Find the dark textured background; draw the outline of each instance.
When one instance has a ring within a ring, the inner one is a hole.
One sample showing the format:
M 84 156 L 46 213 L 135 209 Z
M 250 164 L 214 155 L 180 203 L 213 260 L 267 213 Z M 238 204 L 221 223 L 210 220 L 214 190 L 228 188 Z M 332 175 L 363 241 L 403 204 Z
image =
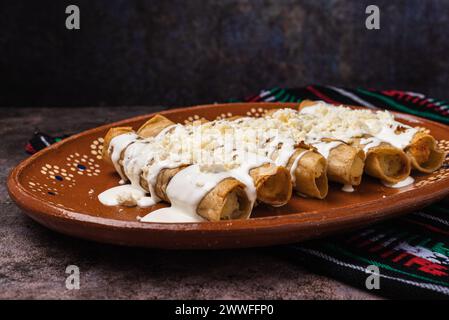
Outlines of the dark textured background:
M 0 105 L 9 106 L 155 105 L 173 106 L 224 100 L 230 97 L 240 97 L 267 87 L 280 86 L 297 86 L 312 83 L 380 88 L 394 88 L 419 91 L 441 98 L 449 97 L 447 91 L 449 64 L 448 54 L 449 0 L 379 0 L 373 1 L 357 0 L 266 0 L 227 0 L 217 1 L 192 0 L 176 1 L 112 0 L 32 1 L 16 0 L 0 2 L 0 78 L 2 82 Z M 65 30 L 65 7 L 69 4 L 78 4 L 81 10 L 81 31 Z M 381 31 L 370 31 L 365 28 L 365 7 L 373 3 L 381 7 Z

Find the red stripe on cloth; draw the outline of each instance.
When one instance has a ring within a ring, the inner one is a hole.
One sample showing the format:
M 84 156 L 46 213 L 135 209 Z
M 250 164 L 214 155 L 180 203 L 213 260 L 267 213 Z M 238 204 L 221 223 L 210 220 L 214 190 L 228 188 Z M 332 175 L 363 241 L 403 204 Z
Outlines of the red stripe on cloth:
M 406 102 L 412 103 L 418 106 L 422 107 L 424 106 L 425 108 L 432 109 L 437 112 L 444 116 L 449 115 L 449 111 L 444 109 L 437 105 L 431 102 L 428 98 L 424 98 L 416 97 L 414 96 L 401 91 L 393 90 L 385 90 L 380 92 L 383 93 L 381 94 L 388 96 L 401 100 L 405 99 Z
M 422 106 L 427 103 L 429 103 L 431 102 L 426 99 L 422 100 L 419 104 L 421 106 Z
M 445 116 L 449 114 L 447 110 L 446 110 L 442 107 L 430 102 L 431 101 L 427 101 L 426 108 L 433 109 L 437 112 Z
M 395 251 L 393 250 L 389 250 L 385 252 L 380 255 L 382 258 L 386 258 L 392 255 Z
M 27 143 L 27 145 L 25 147 L 26 152 L 30 153 L 31 154 L 37 153 L 36 152 L 36 151 L 30 143 Z
M 334 100 L 333 100 L 322 93 L 316 89 L 312 86 L 308 86 L 307 89 L 308 90 L 318 97 L 326 102 L 333 104 L 341 105 L 339 104 L 342 104 L 338 102 Z
M 249 102 L 251 102 L 260 97 L 258 96 L 260 95 L 252 95 L 250 96 L 245 98 L 244 101 Z
M 448 115 L 449 114 L 448 110 L 446 110 L 440 106 L 435 105 L 434 104 L 432 108 L 435 109 L 433 110 L 439 113 L 444 116 Z
M 385 90 L 380 92 L 383 94 L 392 97 L 397 97 L 399 99 L 403 99 L 406 95 L 406 93 L 401 91 L 393 90 Z
M 437 112 L 445 116 L 449 114 L 449 112 L 440 106 L 437 105 L 433 103 L 429 102 L 426 106 L 426 108 L 433 109 Z
M 256 96 L 249 100 L 249 102 L 256 102 L 261 100 L 261 96 L 259 95 Z

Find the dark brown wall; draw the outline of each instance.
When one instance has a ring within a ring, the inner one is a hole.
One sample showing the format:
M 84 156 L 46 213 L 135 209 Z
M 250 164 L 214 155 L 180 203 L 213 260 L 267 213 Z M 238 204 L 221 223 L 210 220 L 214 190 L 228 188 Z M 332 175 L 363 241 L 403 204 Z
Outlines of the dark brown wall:
M 310 83 L 404 89 L 424 92 L 442 98 L 449 97 L 447 90 L 449 79 L 449 0 L 378 0 L 374 1 L 354 0 L 290 0 L 257 1 L 232 0 L 215 1 L 195 0 L 173 1 L 115 0 L 29 1 L 3 1 L 0 5 L 0 74 L 3 89 L 0 95 L 0 105 L 54 106 L 67 105 L 137 105 L 149 104 L 180 105 L 223 100 L 249 94 L 264 88 L 276 86 L 299 86 Z M 81 31 L 69 31 L 65 29 L 65 7 L 69 4 L 78 4 L 81 10 Z M 370 31 L 365 28 L 365 7 L 373 2 L 381 8 L 381 31 Z

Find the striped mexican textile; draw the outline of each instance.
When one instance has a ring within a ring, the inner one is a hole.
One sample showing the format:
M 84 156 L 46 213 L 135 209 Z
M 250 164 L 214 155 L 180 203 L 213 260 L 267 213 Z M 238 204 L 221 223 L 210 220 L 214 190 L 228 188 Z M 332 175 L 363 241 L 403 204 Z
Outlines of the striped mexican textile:
M 380 276 L 379 281 L 380 289 L 370 289 L 372 293 L 391 298 L 449 298 L 449 202 L 437 204 L 403 217 L 388 221 L 344 235 L 306 243 L 287 246 L 286 251 L 288 255 L 310 269 L 367 291 L 366 281 L 369 274 L 366 268 L 372 265 L 379 267 Z M 262 91 L 257 95 L 249 97 L 243 100 L 254 102 L 299 102 L 305 99 L 320 100 L 335 104 L 360 105 L 370 108 L 383 108 L 408 113 L 444 123 L 449 124 L 449 103 L 444 101 L 427 97 L 423 94 L 393 90 L 379 91 L 364 89 L 351 89 L 312 85 L 307 87 L 289 89 L 277 88 Z

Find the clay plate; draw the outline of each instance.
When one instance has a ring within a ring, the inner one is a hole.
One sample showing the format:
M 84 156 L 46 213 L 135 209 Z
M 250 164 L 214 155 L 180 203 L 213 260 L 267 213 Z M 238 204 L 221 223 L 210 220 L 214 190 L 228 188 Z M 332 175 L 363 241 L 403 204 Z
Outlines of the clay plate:
M 101 160 L 102 138 L 108 129 L 115 126 L 131 126 L 137 128 L 152 115 L 145 115 L 110 124 L 78 134 L 53 145 L 25 160 L 14 169 L 8 178 L 8 188 L 12 199 L 32 218 L 48 228 L 69 235 L 101 242 L 141 247 L 196 249 L 250 247 L 290 243 L 323 236 L 367 225 L 421 208 L 443 198 L 449 194 L 449 166 L 447 160 L 443 168 L 431 175 L 414 175 L 416 181 L 414 185 L 399 190 L 384 187 L 379 181 L 366 177 L 355 193 L 342 192 L 339 185 L 331 185 L 328 198 L 323 201 L 294 196 L 287 206 L 274 208 L 262 205 L 257 206 L 250 220 L 175 224 L 142 223 L 137 220 L 137 216 L 144 216 L 150 209 L 103 206 L 96 198 L 99 193 L 118 184 L 119 178 L 112 167 Z M 284 107 L 297 107 L 298 104 L 285 103 L 218 104 L 171 110 L 160 113 L 173 121 L 182 123 L 204 117 L 209 120 L 240 115 L 260 116 L 268 109 Z M 414 116 L 396 113 L 397 119 L 412 126 L 427 128 L 438 140 L 441 148 L 449 150 L 449 127 Z M 160 203 L 154 209 L 164 206 Z

